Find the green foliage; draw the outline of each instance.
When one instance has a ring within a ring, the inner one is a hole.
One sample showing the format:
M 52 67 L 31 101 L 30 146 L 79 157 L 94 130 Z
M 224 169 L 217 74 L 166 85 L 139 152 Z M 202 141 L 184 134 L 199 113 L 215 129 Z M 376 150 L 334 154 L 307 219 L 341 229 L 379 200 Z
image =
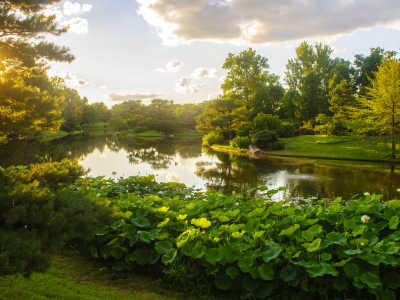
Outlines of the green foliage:
M 251 144 L 251 139 L 248 137 L 235 137 L 234 139 L 230 141 L 230 144 L 231 148 L 236 149 L 249 149 L 249 147 Z
M 282 123 L 276 131 L 279 136 L 279 137 L 283 138 L 292 137 L 294 136 L 295 128 L 294 124 Z
M 32 165 L 28 168 L 24 167 L 13 167 L 0 171 L 0 274 L 6 274 L 19 273 L 27 275 L 34 271 L 43 271 L 48 268 L 52 254 L 63 246 L 66 242 L 76 240 L 82 247 L 87 237 L 100 230 L 104 223 L 108 223 L 113 220 L 113 210 L 107 207 L 103 201 L 96 201 L 75 192 L 60 191 L 60 189 L 73 183 L 77 178 L 86 172 L 77 164 L 65 160 L 60 163 L 52 163 Z
M 138 126 L 136 127 L 132 130 L 130 131 L 133 133 L 140 133 L 145 132 L 149 130 L 147 126 Z
M 268 146 L 270 145 L 278 139 L 279 137 L 277 133 L 267 130 L 262 130 L 264 131 L 257 132 L 252 138 L 252 144 L 259 146 Z
M 315 133 L 314 129 L 306 128 L 305 128 L 303 132 L 303 135 L 315 135 Z
M 107 198 L 111 206 L 119 208 L 124 220 L 108 224 L 91 239 L 92 253 L 114 263 L 118 261 L 116 267 L 130 270 L 140 265 L 154 264 L 154 268 L 166 274 L 166 279 L 186 285 L 195 286 L 200 283 L 226 291 L 244 295 L 264 296 L 272 293 L 279 298 L 295 293 L 302 299 L 309 298 L 312 290 L 339 299 L 346 297 L 372 299 L 377 292 L 383 297 L 396 293 L 399 287 L 395 278 L 400 278 L 398 256 L 400 248 L 400 235 L 398 229 L 391 229 L 389 224 L 394 216 L 399 217 L 400 201 L 384 203 L 380 201 L 381 196 L 367 196 L 344 203 L 340 197 L 329 203 L 325 200 L 299 205 L 292 202 L 276 202 L 270 198 L 279 190 L 269 190 L 265 187 L 256 199 L 247 193 L 229 196 L 213 191 L 203 193 L 187 188 L 181 184 L 159 184 L 154 181 L 154 176 L 142 177 L 137 176 L 115 182 L 98 178 L 87 178 L 77 184 L 81 191 L 89 194 L 99 190 L 102 198 Z M 150 223 L 138 230 L 128 230 L 138 216 L 148 219 Z M 185 272 L 177 272 L 178 265 L 198 275 L 188 278 Z M 145 233 L 148 238 L 142 239 L 136 237 Z
M 224 142 L 224 138 L 221 132 L 217 132 L 213 131 L 208 134 L 204 136 L 203 135 L 202 141 L 203 145 L 211 146 L 215 144 L 223 143 Z
M 82 131 L 82 127 L 80 125 L 76 125 L 75 127 L 75 131 Z
M 277 141 L 273 143 L 271 147 L 271 150 L 283 150 L 285 147 L 286 145 L 287 144 L 281 141 Z

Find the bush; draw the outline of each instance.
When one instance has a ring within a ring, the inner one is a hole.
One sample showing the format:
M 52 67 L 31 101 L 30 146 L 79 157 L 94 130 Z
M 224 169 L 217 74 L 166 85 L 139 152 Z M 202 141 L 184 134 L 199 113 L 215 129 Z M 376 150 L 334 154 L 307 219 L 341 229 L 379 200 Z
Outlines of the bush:
M 314 129 L 312 129 L 306 128 L 304 131 L 304 135 L 315 135 L 315 133 Z
M 279 191 L 262 187 L 263 197 L 251 197 L 247 194 L 226 195 L 213 191 L 204 193 L 188 189 L 183 185 L 173 184 L 168 186 L 155 183 L 151 184 L 139 177 L 133 177 L 112 184 L 93 179 L 86 182 L 86 188 L 100 190 L 103 185 L 110 191 L 104 197 L 110 197 L 111 204 L 120 210 L 124 220 L 109 224 L 91 240 L 91 252 L 94 256 L 112 263 L 115 270 L 121 271 L 147 267 L 158 274 L 166 274 L 164 279 L 194 290 L 200 285 L 204 294 L 212 285 L 235 297 L 250 295 L 265 299 L 270 295 L 275 299 L 377 299 L 395 299 L 398 292 L 400 273 L 398 258 L 400 232 L 397 227 L 400 201 L 380 202 L 381 196 L 366 196 L 344 203 L 340 197 L 333 201 L 321 200 L 300 205 L 287 201 L 276 202 L 271 197 Z M 115 191 L 127 189 L 129 194 L 140 194 L 129 199 Z M 144 184 L 148 189 L 148 195 L 142 195 Z
M 295 129 L 293 125 L 289 124 L 285 123 L 287 124 L 281 124 L 277 132 L 277 134 L 280 136 L 278 137 L 284 138 L 291 137 L 295 136 Z
M 248 122 L 242 122 L 244 123 L 240 123 L 235 129 L 235 133 L 236 131 L 237 136 L 242 137 L 248 137 L 252 128 L 252 123 Z
M 69 133 L 73 131 L 71 127 L 72 126 L 70 126 L 65 123 L 63 123 L 60 128 L 61 131 L 64 131 Z
M 202 144 L 204 145 L 211 146 L 215 144 L 223 143 L 225 141 L 223 136 L 221 132 L 215 132 L 213 131 L 206 135 L 202 137 Z
M 84 170 L 76 163 L 70 163 L 66 159 L 63 162 L 31 165 L 29 169 L 11 167 L 0 172 L 0 275 L 18 273 L 28 275 L 34 271 L 44 271 L 49 267 L 50 257 L 68 241 L 77 240 L 83 246 L 87 238 L 100 230 L 105 223 L 115 220 L 113 210 L 107 207 L 104 202 L 95 200 L 76 192 L 61 191 L 60 189 L 73 183 L 80 175 L 85 174 Z
M 133 133 L 140 133 L 144 132 L 149 131 L 149 128 L 146 126 L 138 126 L 136 127 L 132 130 L 130 131 Z
M 76 125 L 75 127 L 75 131 L 80 131 L 81 132 L 82 131 L 82 127 L 80 125 Z
M 231 148 L 236 149 L 249 149 L 249 147 L 251 144 L 251 139 L 248 137 L 235 137 L 234 139 L 230 141 L 230 144 Z
M 252 144 L 259 146 L 259 147 L 264 146 L 269 146 L 279 138 L 278 134 L 274 132 L 266 130 L 264 130 L 255 134 L 252 138 Z
M 280 141 L 276 141 L 271 147 L 271 150 L 283 150 L 285 148 L 286 144 L 284 142 Z

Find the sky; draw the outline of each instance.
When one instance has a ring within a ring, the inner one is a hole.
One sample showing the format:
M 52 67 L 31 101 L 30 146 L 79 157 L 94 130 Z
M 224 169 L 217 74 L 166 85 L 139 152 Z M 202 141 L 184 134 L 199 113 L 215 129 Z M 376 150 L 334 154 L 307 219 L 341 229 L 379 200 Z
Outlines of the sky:
M 154 98 L 172 100 L 176 103 L 197 103 L 212 99 L 222 92 L 220 87 L 227 72 L 222 67 L 229 53 L 237 54 L 251 47 L 268 59 L 270 72 L 280 76 L 280 81 L 284 83 L 287 60 L 296 57 L 295 50 L 303 41 L 313 44 L 320 42 L 330 45 L 334 51 L 332 57 L 341 57 L 353 62 L 355 54 L 369 55 L 371 47 L 379 47 L 389 50 L 400 51 L 400 1 L 396 0 L 185 0 L 102 0 L 64 1 L 46 9 L 46 14 L 56 14 L 59 25 L 70 25 L 69 32 L 59 37 L 48 37 L 52 42 L 69 47 L 76 58 L 72 63 L 50 62 L 49 75 L 63 77 L 68 86 L 75 89 L 91 103 L 103 101 L 108 107 L 129 100 L 141 100 L 147 104 Z

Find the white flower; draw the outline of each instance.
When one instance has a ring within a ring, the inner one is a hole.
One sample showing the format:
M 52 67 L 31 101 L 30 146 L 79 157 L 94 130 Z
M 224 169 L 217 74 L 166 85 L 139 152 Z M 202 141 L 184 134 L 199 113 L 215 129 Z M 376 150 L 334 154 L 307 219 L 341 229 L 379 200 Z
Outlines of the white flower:
M 370 197 L 370 193 L 369 192 L 365 192 L 364 195 L 368 197 L 369 195 Z
M 239 206 L 239 202 L 236 202 L 235 205 L 238 206 Z
M 397 192 L 400 192 L 400 188 L 399 189 L 398 187 Z
M 290 192 L 289 194 L 288 192 L 286 195 L 286 198 L 290 198 L 291 196 Z
M 365 215 L 364 214 L 361 218 L 361 220 L 362 222 L 367 223 L 370 218 L 369 216 Z
M 365 247 L 365 244 L 363 243 L 360 244 L 362 245 L 360 246 Z
M 232 195 L 235 196 L 236 194 L 236 192 L 234 191 L 232 191 Z
M 99 192 L 96 196 L 96 197 L 100 197 L 101 196 Z

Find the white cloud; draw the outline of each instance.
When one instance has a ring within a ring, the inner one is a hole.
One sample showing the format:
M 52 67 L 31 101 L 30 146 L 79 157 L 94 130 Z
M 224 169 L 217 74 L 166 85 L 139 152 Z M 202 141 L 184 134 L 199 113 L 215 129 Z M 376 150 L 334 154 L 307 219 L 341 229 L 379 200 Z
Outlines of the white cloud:
M 79 17 L 62 22 L 61 25 L 64 26 L 70 26 L 69 32 L 71 32 L 79 34 L 84 33 L 88 33 L 88 20 L 86 19 L 82 19 Z
M 193 93 L 198 92 L 205 86 L 201 84 L 196 84 L 194 85 L 190 84 L 192 78 L 188 77 L 183 77 L 179 79 L 178 79 L 175 84 L 175 91 L 179 93 L 185 94 L 186 93 Z
M 146 21 L 158 29 L 158 34 L 166 45 L 175 45 L 199 40 L 206 41 L 257 44 L 276 43 L 295 40 L 327 38 L 332 43 L 337 35 L 350 33 L 356 30 L 372 28 L 378 26 L 383 26 L 400 30 L 400 23 L 399 19 L 400 1 L 396 0 L 332 0 L 328 1 L 314 0 L 288 0 L 284 1 L 268 0 L 195 0 L 191 1 L 183 0 L 136 0 L 139 4 L 138 14 L 143 16 Z
M 89 12 L 90 12 L 93 6 L 94 5 L 87 4 L 83 4 L 82 7 L 82 13 Z
M 181 182 L 183 179 L 183 177 L 179 174 L 175 172 L 171 172 L 173 173 L 168 173 L 165 178 L 167 182 Z
M 183 63 L 177 60 L 175 60 L 168 62 L 166 65 L 166 69 L 160 68 L 155 69 L 156 71 L 163 72 L 176 72 L 181 70 L 184 65 Z
M 208 69 L 200 67 L 195 69 L 192 75 L 194 77 L 213 77 L 215 78 L 218 72 L 218 70 L 214 68 L 210 68 Z
M 63 79 L 64 79 L 67 84 L 75 86 L 90 85 L 95 85 L 85 81 L 87 80 L 80 79 L 76 76 L 71 73 L 72 72 L 67 71 L 63 71 L 58 74 L 58 76 Z M 54 75 L 54 72 L 53 73 Z M 55 73 L 56 75 L 56 72 Z
M 224 93 L 212 93 L 208 95 L 208 100 L 212 100 L 216 99 Z
M 107 89 L 107 86 L 105 85 L 101 86 L 98 87 L 101 89 Z
M 69 1 L 66 1 L 63 6 L 63 10 L 65 15 L 80 14 L 82 10 L 81 9 L 81 5 L 78 3 L 73 3 Z
M 220 77 L 218 80 L 221 82 L 225 82 L 226 78 L 225 74 L 224 76 Z
M 51 7 L 48 7 L 42 12 L 46 15 L 44 16 L 56 15 L 56 20 L 59 21 L 63 18 L 63 14 L 59 7 L 53 6 L 49 6 Z
M 112 93 L 107 95 L 108 100 L 114 101 L 118 101 L 137 100 L 145 100 L 157 98 L 165 95 L 166 94 L 148 93 L 121 93 L 115 94 L 117 93 Z

